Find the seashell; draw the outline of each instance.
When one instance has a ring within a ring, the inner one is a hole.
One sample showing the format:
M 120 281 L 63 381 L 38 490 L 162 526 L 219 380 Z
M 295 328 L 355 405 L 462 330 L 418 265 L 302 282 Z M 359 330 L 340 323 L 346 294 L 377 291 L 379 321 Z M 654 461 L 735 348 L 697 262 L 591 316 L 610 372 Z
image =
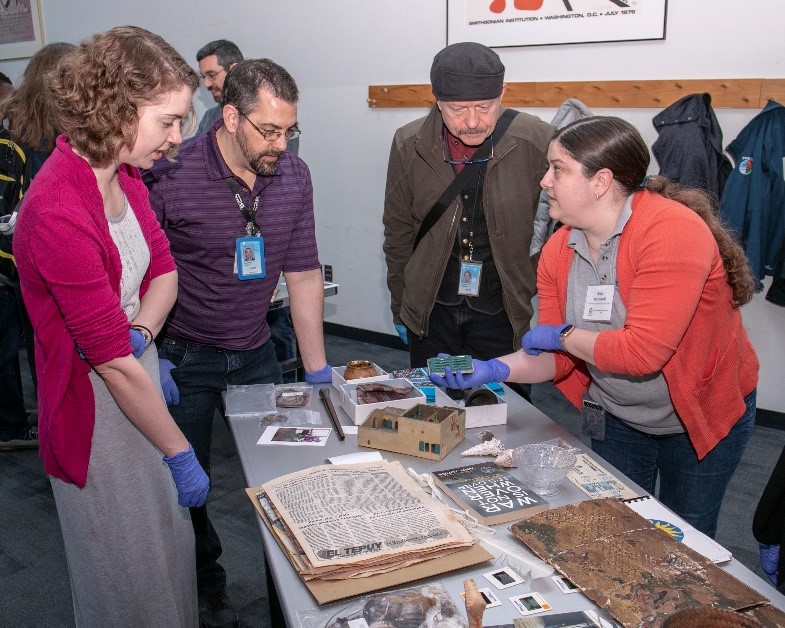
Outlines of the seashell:
M 460 456 L 499 456 L 505 449 L 504 445 L 495 437 L 490 440 L 484 441 L 477 445 L 469 449 L 462 452 Z
M 513 450 L 506 450 L 498 455 L 495 460 L 495 464 L 501 467 L 510 468 L 514 467 L 512 455 L 513 455 Z

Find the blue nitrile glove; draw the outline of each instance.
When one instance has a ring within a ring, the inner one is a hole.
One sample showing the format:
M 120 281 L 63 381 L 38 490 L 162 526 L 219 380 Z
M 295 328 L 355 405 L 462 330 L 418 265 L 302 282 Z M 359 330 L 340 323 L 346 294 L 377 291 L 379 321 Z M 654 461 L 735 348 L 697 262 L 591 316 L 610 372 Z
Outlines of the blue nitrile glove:
M 409 346 L 408 337 L 408 330 L 406 326 L 402 324 L 394 324 L 395 329 L 404 345 Z
M 179 405 L 179 391 L 176 384 L 173 379 L 170 371 L 176 367 L 171 361 L 163 358 L 159 358 L 159 373 L 160 381 L 165 401 L 167 405 Z
M 178 453 L 171 457 L 164 456 L 163 461 L 168 465 L 178 492 L 178 503 L 184 507 L 199 507 L 204 505 L 209 491 L 210 481 L 195 455 L 193 448 L 189 443 L 189 450 Z
M 434 373 L 429 374 L 430 380 L 439 386 L 457 389 L 471 388 L 492 382 L 503 382 L 509 377 L 510 369 L 508 365 L 497 359 L 486 361 L 472 359 L 473 372 L 465 374 L 458 372 L 453 372 L 450 368 L 446 368 L 444 377 Z M 446 354 L 440 354 L 436 357 L 450 357 Z
M 523 349 L 527 354 L 535 356 L 540 354 L 543 351 L 552 351 L 563 350 L 560 338 L 560 334 L 569 324 L 563 324 L 561 325 L 538 325 L 525 334 L 522 341 Z
M 132 353 L 135 358 L 139 358 L 143 353 L 146 346 L 146 342 L 144 336 L 140 332 L 135 329 L 130 329 L 130 344 L 132 349 Z
M 778 583 L 778 573 L 777 575 L 779 561 L 780 545 L 771 545 L 759 543 L 760 555 L 760 564 L 764 572 L 767 574 L 770 581 L 776 587 Z
M 331 383 L 332 379 L 332 368 L 328 363 L 320 370 L 304 374 L 306 383 L 313 385 Z

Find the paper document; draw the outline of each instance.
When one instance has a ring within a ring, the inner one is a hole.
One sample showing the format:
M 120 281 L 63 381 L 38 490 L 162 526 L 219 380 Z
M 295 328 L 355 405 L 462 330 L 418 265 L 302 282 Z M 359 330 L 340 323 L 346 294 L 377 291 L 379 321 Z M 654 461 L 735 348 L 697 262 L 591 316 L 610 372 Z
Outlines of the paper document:
M 639 495 L 631 489 L 591 457 L 584 453 L 576 452 L 576 461 L 569 473 L 568 478 L 571 482 L 592 499 L 611 497 L 622 499 L 630 499 Z
M 718 563 L 726 562 L 732 559 L 732 553 L 712 539 L 695 528 L 683 519 L 671 511 L 657 500 L 649 495 L 632 499 L 623 500 L 626 505 L 677 540 L 681 541 L 713 562 Z

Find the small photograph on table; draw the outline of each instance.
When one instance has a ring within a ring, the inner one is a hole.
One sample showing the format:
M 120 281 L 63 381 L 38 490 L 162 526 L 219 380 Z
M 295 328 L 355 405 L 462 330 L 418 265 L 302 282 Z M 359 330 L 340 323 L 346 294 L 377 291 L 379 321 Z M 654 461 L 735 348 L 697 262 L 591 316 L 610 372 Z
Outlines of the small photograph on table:
M 314 428 L 271 426 L 266 428 L 257 444 L 262 445 L 310 446 L 324 446 L 326 443 L 332 430 L 329 428 Z
M 543 597 L 538 592 L 532 592 L 508 598 L 519 612 L 524 616 L 551 610 L 551 605 L 545 601 Z

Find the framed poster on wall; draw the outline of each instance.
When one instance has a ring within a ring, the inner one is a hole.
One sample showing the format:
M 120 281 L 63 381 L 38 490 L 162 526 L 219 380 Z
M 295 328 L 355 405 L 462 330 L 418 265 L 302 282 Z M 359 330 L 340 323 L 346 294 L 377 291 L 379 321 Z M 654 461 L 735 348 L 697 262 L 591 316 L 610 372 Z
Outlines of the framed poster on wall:
M 43 46 L 43 33 L 40 4 L 40 0 L 0 0 L 0 59 L 12 59 L 30 57 Z
M 502 47 L 665 39 L 667 0 L 447 0 L 447 44 L 465 41 L 474 41 L 490 47 Z

